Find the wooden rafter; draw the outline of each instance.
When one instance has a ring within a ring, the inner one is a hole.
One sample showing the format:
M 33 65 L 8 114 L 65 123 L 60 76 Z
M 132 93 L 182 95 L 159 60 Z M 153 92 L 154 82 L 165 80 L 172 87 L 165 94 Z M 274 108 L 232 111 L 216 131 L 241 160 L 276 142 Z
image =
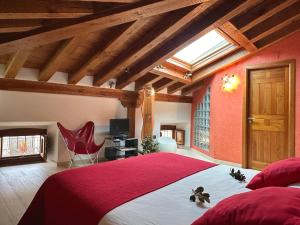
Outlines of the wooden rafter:
M 125 74 L 118 79 L 116 87 L 121 89 L 145 74 L 156 66 L 160 64 L 165 60 L 169 58 L 173 55 L 179 50 L 203 35 L 216 27 L 218 27 L 235 16 L 239 14 L 248 8 L 254 6 L 263 0 L 247 0 L 242 3 L 239 1 L 230 1 L 224 5 L 220 5 L 218 8 L 214 9 L 214 13 L 209 13 L 197 20 L 186 28 L 178 35 L 163 44 L 160 48 L 155 51 L 151 52 L 144 60 L 139 61 L 131 67 L 131 74 Z
M 12 1 L 0 0 L 0 19 L 22 19 L 45 18 L 74 18 L 92 14 L 96 12 L 92 4 L 87 2 L 76 2 L 42 1 L 31 1 L 27 0 L 17 1 Z
M 180 82 L 187 84 L 191 83 L 191 78 L 184 78 L 184 73 L 180 71 L 165 67 L 159 68 L 161 67 L 156 67 L 151 70 L 151 73 L 158 75 L 162 77 L 168 78 L 175 81 Z
M 0 52 L 3 54 L 9 53 L 23 48 L 30 48 L 69 38 L 81 34 L 91 33 L 92 32 L 105 29 L 110 27 L 131 22 L 136 20 L 172 11 L 189 6 L 200 4 L 202 0 L 170 0 L 166 1 L 160 1 L 152 3 L 148 1 L 144 2 L 129 4 L 111 11 L 103 13 L 98 13 L 62 23 L 49 25 L 29 32 L 24 32 L 20 34 L 13 35 L 9 38 L 0 39 Z
M 253 42 L 257 42 L 257 41 L 262 39 L 268 36 L 269 35 L 274 33 L 278 31 L 279 30 L 283 29 L 285 27 L 295 23 L 300 23 L 300 8 L 299 10 L 299 14 L 292 17 L 280 23 L 279 23 L 271 28 L 261 33 L 252 39 L 250 40 Z
M 151 85 L 157 81 L 161 79 L 161 77 L 157 75 L 150 73 L 149 73 L 144 76 L 137 80 L 136 79 L 135 86 L 135 90 L 137 90 L 137 91 L 142 89 L 143 88 L 147 85 Z
M 0 33 L 4 33 L 19 32 L 23 32 L 31 30 L 35 28 L 39 28 L 37 27 L 27 27 L 23 26 L 25 27 L 0 27 Z
M 300 23 L 298 22 L 294 23 L 292 23 L 285 27 L 281 29 L 262 39 L 257 42 L 256 43 L 257 46 L 262 49 L 271 45 L 274 43 L 279 41 L 296 32 L 300 30 Z
M 178 20 L 172 21 L 169 27 L 163 27 L 163 29 L 157 29 L 157 28 L 138 43 L 137 42 L 136 47 L 137 51 L 133 52 L 134 53 L 130 52 L 123 57 L 123 60 L 118 61 L 118 63 L 113 65 L 113 66 L 109 71 L 104 74 L 100 74 L 95 77 L 94 84 L 98 86 L 102 84 L 112 77 L 117 77 L 121 73 L 131 64 L 140 58 L 167 39 L 171 35 L 172 35 L 183 27 L 187 24 L 194 18 L 206 10 L 209 6 L 215 2 L 214 0 L 209 3 L 204 3 L 198 6 Z M 149 38 L 151 34 L 154 38 Z M 166 23 L 163 20 L 162 23 Z M 160 24 L 163 25 L 165 24 Z
M 71 95 L 86 96 L 101 97 L 123 99 L 121 100 L 130 99 L 137 99 L 139 96 L 138 92 L 134 91 L 128 91 L 115 89 L 103 88 L 92 87 L 76 85 L 60 84 L 56 83 L 44 82 L 32 81 L 24 80 L 6 79 L 0 78 L 0 90 L 16 91 L 27 92 L 41 93 L 60 94 Z M 191 97 L 165 94 L 156 93 L 155 98 L 156 101 L 174 102 L 191 103 L 192 99 Z
M 154 85 L 152 85 L 155 91 L 158 92 L 171 85 L 177 82 L 175 81 L 165 77 L 163 78 L 162 78 L 158 81 L 154 83 L 152 84 Z
M 83 36 L 78 36 L 64 41 L 59 47 L 53 56 L 49 59 L 47 63 L 41 70 L 39 76 L 39 81 L 48 81 L 65 61 L 75 49 L 82 40 Z
M 87 1 L 87 2 L 91 1 L 95 2 L 108 3 L 134 3 L 139 1 L 141 0 L 67 0 L 70 1 L 80 1 L 82 2 Z
M 173 94 L 178 91 L 185 87 L 186 85 L 186 84 L 179 82 L 175 83 L 174 84 L 169 86 L 167 89 L 167 93 L 169 94 Z
M 173 95 L 160 93 L 156 93 L 155 96 L 155 101 L 172 102 L 188 103 L 192 103 L 193 99 L 193 98 L 189 96 Z
M 61 22 L 69 19 L 0 19 L 0 31 L 1 33 L 10 32 L 22 32 L 34 29 L 39 28 L 46 25 L 47 24 L 58 22 Z
M 80 67 L 79 69 L 69 76 L 68 83 L 71 84 L 75 84 L 81 80 L 88 72 L 88 71 L 93 69 L 97 67 L 100 61 L 107 57 L 111 57 L 114 51 L 118 49 L 123 46 L 124 41 L 128 39 L 134 32 L 135 31 L 140 28 L 145 24 L 145 20 L 138 20 L 136 21 L 131 23 L 123 27 L 123 29 L 120 29 L 119 33 L 115 34 L 115 38 L 109 38 L 112 40 L 107 43 L 107 44 L 104 49 L 102 49 L 98 52 L 97 52 Z
M 299 15 L 300 13 L 300 1 L 298 1 L 293 4 L 265 20 L 255 26 L 244 33 L 245 36 L 250 40 L 252 40 L 259 35 L 264 32 L 271 29 L 284 21 L 290 20 L 291 19 Z
M 243 47 L 250 52 L 256 51 L 257 49 L 257 47 L 241 33 L 231 22 L 226 22 L 219 27 L 219 28 L 230 37 L 237 43 L 241 46 Z
M 27 51 L 17 51 L 16 53 L 12 55 L 6 67 L 4 72 L 4 76 L 5 78 L 9 78 L 14 79 L 17 75 L 20 70 L 23 66 L 27 59 L 29 55 L 29 52 Z
M 239 29 L 240 32 L 243 33 L 250 29 L 261 22 L 271 17 L 282 10 L 297 2 L 299 0 L 285 0 L 287 1 L 282 1 L 282 3 L 271 9 L 266 12 L 260 16 L 255 18 L 255 19 L 248 23 L 244 26 L 240 28 Z

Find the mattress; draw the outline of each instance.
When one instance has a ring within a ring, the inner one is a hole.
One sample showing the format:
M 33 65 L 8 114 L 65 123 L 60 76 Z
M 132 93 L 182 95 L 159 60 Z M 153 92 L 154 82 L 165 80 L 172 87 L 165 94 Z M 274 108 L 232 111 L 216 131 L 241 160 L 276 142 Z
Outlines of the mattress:
M 222 200 L 235 194 L 249 191 L 251 190 L 245 187 L 247 183 L 242 183 L 234 179 L 229 175 L 231 166 L 222 165 L 218 165 L 187 177 L 174 183 L 130 201 L 114 209 L 105 215 L 101 220 L 98 225 L 188 225 L 204 214 L 207 210 L 215 205 Z M 211 203 L 200 206 L 195 203 L 190 201 L 189 198 L 192 193 L 192 190 L 199 186 L 203 186 L 206 192 L 210 194 Z M 246 175 L 246 181 L 250 181 L 259 171 L 248 169 L 235 168 L 240 170 Z

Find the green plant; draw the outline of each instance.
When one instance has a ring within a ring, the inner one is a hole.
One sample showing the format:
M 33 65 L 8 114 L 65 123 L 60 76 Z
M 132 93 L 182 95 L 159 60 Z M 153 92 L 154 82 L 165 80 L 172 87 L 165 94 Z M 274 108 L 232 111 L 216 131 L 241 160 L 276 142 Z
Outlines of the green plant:
M 141 154 L 146 154 L 154 152 L 157 152 L 158 150 L 158 142 L 154 140 L 151 136 L 148 136 L 143 139 L 141 144 L 143 148 L 141 152 Z

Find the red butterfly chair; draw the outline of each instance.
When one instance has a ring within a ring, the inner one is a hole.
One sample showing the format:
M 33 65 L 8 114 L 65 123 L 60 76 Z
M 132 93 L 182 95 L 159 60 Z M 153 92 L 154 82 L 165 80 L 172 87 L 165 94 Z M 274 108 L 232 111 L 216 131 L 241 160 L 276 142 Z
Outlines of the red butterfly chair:
M 64 127 L 59 123 L 57 123 L 57 125 L 61 133 L 65 143 L 69 151 L 70 158 L 70 162 L 69 167 L 71 167 L 73 163 L 76 156 L 80 157 L 81 154 L 88 155 L 91 162 L 92 163 L 98 162 L 98 155 L 105 142 L 105 140 L 99 145 L 95 144 L 94 139 L 94 124 L 92 121 L 88 121 L 81 129 L 75 130 L 69 130 Z

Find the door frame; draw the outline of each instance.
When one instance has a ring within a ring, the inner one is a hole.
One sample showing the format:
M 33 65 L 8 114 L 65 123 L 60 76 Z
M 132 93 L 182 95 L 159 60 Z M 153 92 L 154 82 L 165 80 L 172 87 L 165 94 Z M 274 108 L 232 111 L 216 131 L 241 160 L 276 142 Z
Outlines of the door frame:
M 289 81 L 288 79 L 289 87 L 289 96 L 288 103 L 289 109 L 288 113 L 289 117 L 288 122 L 288 148 L 290 157 L 295 156 L 295 88 L 296 64 L 296 60 L 287 60 L 285 61 L 281 61 L 273 63 L 258 64 L 254 65 L 246 66 L 245 77 L 243 81 L 243 105 L 242 130 L 242 167 L 247 169 L 248 165 L 248 120 L 247 120 L 249 108 L 249 97 L 250 99 L 249 91 L 250 81 L 249 83 L 250 73 L 251 70 L 260 69 L 264 69 L 284 66 L 288 66 L 289 70 Z

